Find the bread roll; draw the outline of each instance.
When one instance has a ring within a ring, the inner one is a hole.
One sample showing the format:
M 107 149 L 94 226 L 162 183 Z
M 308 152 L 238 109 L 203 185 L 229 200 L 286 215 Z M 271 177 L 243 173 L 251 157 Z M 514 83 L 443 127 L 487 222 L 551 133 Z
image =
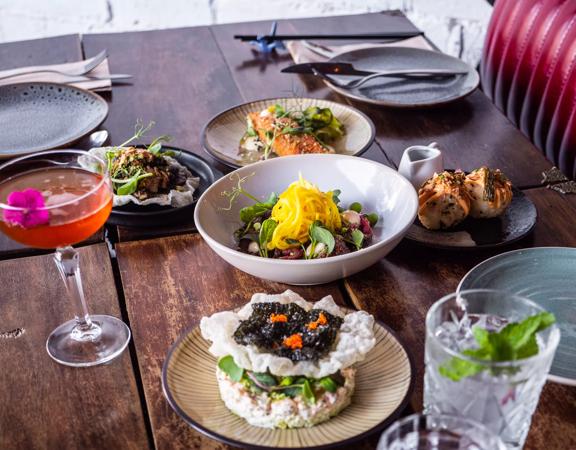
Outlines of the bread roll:
M 464 184 L 465 176 L 464 172 L 451 172 L 445 171 L 439 174 L 434 174 L 434 176 L 423 184 L 419 191 L 419 205 L 418 216 L 422 225 L 431 230 L 446 229 L 454 226 L 461 222 L 468 216 L 470 209 L 470 200 Z
M 466 176 L 465 185 L 470 198 L 470 216 L 476 218 L 492 218 L 501 215 L 510 204 L 513 196 L 511 183 L 499 169 L 492 170 L 486 167 L 482 167 L 475 170 Z

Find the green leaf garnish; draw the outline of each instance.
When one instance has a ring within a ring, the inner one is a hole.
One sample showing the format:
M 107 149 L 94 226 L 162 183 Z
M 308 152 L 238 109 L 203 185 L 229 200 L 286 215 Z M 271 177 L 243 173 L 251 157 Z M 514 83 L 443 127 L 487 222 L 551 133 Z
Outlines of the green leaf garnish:
M 360 250 L 362 247 L 363 242 L 364 238 L 364 234 L 359 230 L 358 229 L 354 229 L 351 233 L 352 240 L 357 249 Z
M 258 202 L 251 206 L 245 207 L 240 210 L 240 218 L 245 224 L 255 219 L 253 218 L 259 217 L 263 215 L 268 211 L 272 209 L 277 202 L 279 197 L 273 192 L 265 202 Z
M 369 213 L 371 214 L 366 215 L 366 217 L 369 222 L 371 227 L 374 227 L 377 223 L 379 219 L 379 218 L 378 214 L 374 213 Z
M 362 209 L 362 205 L 358 202 L 354 202 L 349 206 L 349 210 L 356 211 L 354 212 L 360 213 Z
M 165 142 L 169 142 L 171 138 L 171 137 L 167 135 L 163 135 L 154 139 L 151 144 L 146 149 L 157 156 L 162 148 L 162 143 Z
M 323 227 L 320 222 L 316 221 L 310 226 L 309 233 L 312 243 L 324 243 L 328 250 L 328 254 L 331 254 L 334 249 L 335 245 L 335 239 L 332 233 L 327 229 Z
M 236 365 L 235 361 L 231 355 L 227 355 L 219 359 L 217 364 L 220 370 L 222 370 L 225 374 L 229 376 L 232 381 L 239 382 L 242 378 L 245 370 Z
M 257 379 L 261 384 L 272 387 L 277 385 L 277 381 L 275 377 L 272 375 L 268 373 L 260 373 L 252 372 L 251 375 Z
M 273 233 L 278 223 L 272 219 L 268 219 L 263 221 L 260 229 L 259 235 L 259 239 L 260 253 L 262 257 L 268 257 L 268 250 L 267 245 L 272 239 Z
M 555 316 L 547 311 L 529 317 L 520 322 L 510 323 L 498 332 L 491 332 L 476 326 L 472 329 L 478 348 L 465 350 L 461 353 L 474 359 L 489 362 L 505 362 L 528 358 L 537 354 L 539 350 L 535 334 L 555 323 Z M 465 360 L 454 356 L 438 368 L 441 375 L 457 382 L 463 378 L 475 375 L 488 368 L 485 364 Z
M 140 171 L 130 178 L 125 180 L 121 180 L 115 179 L 113 180 L 115 184 L 122 184 L 116 190 L 116 195 L 130 195 L 137 191 L 139 181 L 145 178 L 153 176 L 153 173 L 143 173 Z
M 332 191 L 332 196 L 334 203 L 338 205 L 339 201 L 340 203 L 339 195 L 341 194 L 341 190 L 337 189 L 336 189 Z
M 333 393 L 337 392 L 338 386 L 337 384 L 331 377 L 327 376 L 328 377 L 321 378 L 318 382 L 322 388 L 323 387 L 326 391 Z
M 302 388 L 302 394 L 305 399 L 310 403 L 314 404 L 316 400 L 314 392 L 311 387 L 309 380 L 306 379 L 303 383 Z

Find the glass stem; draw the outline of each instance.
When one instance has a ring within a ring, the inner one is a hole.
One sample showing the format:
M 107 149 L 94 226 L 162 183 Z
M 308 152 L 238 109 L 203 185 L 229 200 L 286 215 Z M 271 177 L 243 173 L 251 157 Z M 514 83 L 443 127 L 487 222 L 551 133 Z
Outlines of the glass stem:
M 93 340 L 100 336 L 101 330 L 99 326 L 91 320 L 86 303 L 81 278 L 79 263 L 79 253 L 71 246 L 57 248 L 54 257 L 55 262 L 65 284 L 68 294 L 73 301 L 75 306 L 75 315 L 76 325 L 72 333 L 72 338 L 80 341 Z

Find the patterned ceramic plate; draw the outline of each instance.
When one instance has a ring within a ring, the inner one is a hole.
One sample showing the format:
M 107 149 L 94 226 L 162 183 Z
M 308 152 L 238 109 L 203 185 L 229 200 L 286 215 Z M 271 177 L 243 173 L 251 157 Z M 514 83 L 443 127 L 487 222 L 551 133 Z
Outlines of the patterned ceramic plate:
M 574 286 L 576 275 L 576 248 L 547 248 L 543 247 L 517 250 L 501 254 L 482 262 L 465 275 L 459 285 L 458 290 L 490 288 L 504 290 L 533 300 L 549 311 L 555 314 L 561 333 L 561 338 L 549 376 L 552 381 L 576 386 L 576 293 Z
M 476 70 L 457 58 L 435 51 L 402 47 L 375 47 L 355 50 L 335 56 L 331 61 L 352 63 L 356 69 L 372 71 L 400 69 L 446 69 L 458 71 L 466 71 L 466 74 L 453 77 L 419 79 L 385 78 L 376 78 L 355 89 L 349 90 L 342 89 L 327 83 L 330 88 L 343 95 L 357 100 L 384 106 L 408 108 L 427 107 L 448 103 L 462 98 L 474 91 L 479 83 L 479 76 Z M 339 82 L 348 82 L 355 78 L 348 76 L 334 76 Z
M 510 244 L 528 235 L 534 228 L 537 218 L 537 210 L 532 201 L 519 189 L 513 188 L 513 198 L 510 205 L 503 215 L 490 219 L 480 219 L 468 218 L 457 226 L 448 230 L 430 230 L 425 228 L 417 218 L 407 233 L 406 238 L 427 246 L 446 249 L 459 249 L 490 248 Z
M 0 128 L 2 135 L 0 142 L 0 158 L 8 158 L 67 145 L 77 140 L 93 130 L 104 121 L 108 113 L 108 105 L 104 99 L 89 91 L 61 84 L 36 82 L 7 85 L 0 87 Z
M 375 128 L 373 122 L 363 113 L 352 107 L 342 104 L 325 100 L 309 98 L 271 98 L 247 103 L 234 107 L 215 116 L 205 127 L 202 134 L 202 142 L 205 149 L 215 158 L 226 165 L 237 168 L 259 161 L 259 155 L 254 152 L 250 155 L 244 155 L 240 153 L 240 141 L 247 129 L 247 123 L 246 118 L 249 113 L 261 111 L 275 104 L 279 104 L 287 110 L 305 109 L 311 106 L 317 106 L 321 108 L 330 108 L 332 112 L 342 123 L 345 129 L 345 135 L 331 145 L 338 154 L 357 156 L 366 151 L 373 142 L 375 135 Z
M 286 430 L 260 428 L 249 425 L 246 421 L 230 412 L 220 398 L 215 372 L 216 358 L 208 352 L 209 343 L 202 338 L 197 326 L 178 340 L 171 349 L 164 364 L 162 380 L 164 392 L 172 408 L 192 427 L 210 437 L 231 445 L 245 448 L 260 449 L 327 448 L 354 442 L 382 429 L 391 423 L 406 406 L 413 387 L 413 367 L 407 351 L 393 334 L 384 325 L 377 323 L 375 327 L 376 346 L 368 355 L 367 359 L 358 365 L 356 388 L 351 404 L 337 416 L 328 421 L 310 428 Z

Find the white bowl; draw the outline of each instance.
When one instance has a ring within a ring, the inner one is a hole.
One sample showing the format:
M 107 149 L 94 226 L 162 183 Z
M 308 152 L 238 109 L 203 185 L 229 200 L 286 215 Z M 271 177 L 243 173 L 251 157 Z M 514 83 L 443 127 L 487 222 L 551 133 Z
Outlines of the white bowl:
M 199 199 L 194 216 L 197 229 L 210 247 L 222 258 L 240 270 L 264 279 L 290 284 L 301 285 L 322 284 L 352 275 L 372 265 L 389 253 L 401 240 L 416 217 L 418 204 L 417 194 L 411 183 L 394 170 L 381 164 L 365 159 L 342 155 L 310 154 L 271 159 L 238 169 L 214 183 Z M 280 194 L 293 182 L 298 179 L 299 174 L 323 191 L 340 189 L 341 206 L 346 207 L 353 202 L 361 202 L 364 212 L 376 212 L 380 218 L 375 227 L 372 244 L 368 247 L 349 254 L 313 260 L 285 260 L 264 258 L 243 253 L 237 250 L 233 235 L 234 231 L 240 227 L 239 210 L 243 207 L 255 203 L 243 195 L 239 197 L 230 210 L 223 210 L 229 203 L 227 198 L 221 195 L 223 191 L 231 191 L 238 181 L 238 177 L 248 177 L 242 186 L 245 190 L 263 201 L 273 192 Z

